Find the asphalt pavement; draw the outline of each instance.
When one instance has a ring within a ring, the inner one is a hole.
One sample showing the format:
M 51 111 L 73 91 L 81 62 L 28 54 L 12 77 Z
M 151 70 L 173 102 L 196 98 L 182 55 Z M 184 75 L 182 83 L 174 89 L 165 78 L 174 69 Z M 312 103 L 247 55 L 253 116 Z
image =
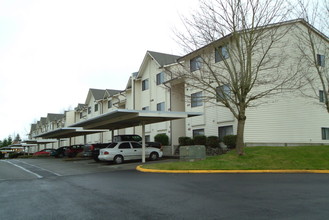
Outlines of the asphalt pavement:
M 8 178 L 4 180 L 0 176 L 0 219 L 123 219 L 279 219 L 326 219 L 329 215 L 329 174 L 178 174 L 144 173 L 136 171 L 135 167 L 141 163 L 131 163 L 120 166 L 109 164 L 99 164 L 88 161 L 72 161 L 50 160 L 46 164 L 46 160 L 22 160 L 26 163 L 35 166 L 33 171 L 42 177 L 31 174 L 19 178 Z M 19 168 L 7 162 L 0 161 L 0 175 L 8 173 L 7 169 L 20 173 Z M 15 160 L 10 161 L 27 169 L 30 166 Z M 13 174 L 17 177 L 20 174 Z

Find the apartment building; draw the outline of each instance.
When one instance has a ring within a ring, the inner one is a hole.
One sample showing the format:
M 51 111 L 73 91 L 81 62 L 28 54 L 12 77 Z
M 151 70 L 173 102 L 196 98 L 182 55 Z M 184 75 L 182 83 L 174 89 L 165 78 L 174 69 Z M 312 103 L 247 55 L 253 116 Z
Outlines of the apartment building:
M 213 66 L 220 66 L 223 59 L 231 59 L 225 47 L 229 45 L 229 37 L 226 37 L 181 57 L 152 51 L 147 51 L 137 72 L 133 73 L 128 80 L 126 87 L 123 91 L 104 89 L 89 89 L 85 103 L 77 106 L 74 111 L 67 112 L 64 117 L 66 121 L 65 126 L 89 119 L 117 109 L 158 111 L 203 112 L 201 116 L 147 125 L 145 129 L 146 141 L 153 141 L 156 134 L 165 133 L 170 137 L 171 144 L 177 145 L 179 136 L 190 136 L 201 135 L 222 137 L 229 134 L 236 134 L 237 126 L 237 120 L 228 108 L 220 106 L 215 97 L 212 102 L 201 97 L 210 96 L 206 89 L 190 86 L 184 78 L 177 77 L 176 71 L 201 71 L 202 65 L 199 57 L 207 58 Z M 283 91 L 275 95 L 260 100 L 247 109 L 244 139 L 247 145 L 271 145 L 275 146 L 325 144 L 329 143 L 329 119 L 328 114 L 323 106 L 323 97 L 315 101 L 301 94 L 299 90 L 294 91 Z M 276 73 L 267 74 L 283 74 L 289 71 L 305 68 L 298 60 L 300 57 L 295 36 L 301 31 L 317 31 L 305 22 L 300 20 L 296 20 L 276 25 L 276 28 L 289 29 L 287 33 L 280 39 L 286 46 L 274 50 L 271 55 L 274 59 L 284 58 Z M 110 142 L 113 132 L 106 132 L 71 138 L 74 144 Z M 31 126 L 31 138 L 36 135 L 47 131 L 42 125 L 46 119 L 41 118 L 39 122 Z M 141 134 L 141 126 L 117 130 L 114 134 Z M 319 59 L 324 60 L 320 64 L 324 66 L 327 45 L 317 52 Z M 305 85 L 302 92 L 312 94 L 313 90 L 309 85 Z M 230 87 L 222 84 L 222 92 L 230 94 Z M 328 43 L 327 37 L 317 33 L 316 37 L 323 38 Z M 256 90 L 261 90 L 261 87 L 255 87 Z M 319 85 L 318 90 L 321 95 L 321 89 Z M 218 52 L 223 53 L 218 57 Z
M 302 88 L 303 96 L 300 90 L 295 90 L 283 89 L 275 95 L 269 96 L 255 101 L 253 105 L 247 109 L 244 139 L 245 143 L 250 146 L 257 145 L 271 145 L 275 146 L 324 144 L 329 142 L 326 133 L 329 122 L 328 114 L 325 108 L 323 108 L 323 95 L 316 99 L 311 99 L 304 94 L 315 97 L 313 93 L 321 93 L 322 88 L 320 84 L 314 85 L 305 84 Z M 205 135 L 209 136 L 212 135 L 222 137 L 229 134 L 236 134 L 237 126 L 237 120 L 228 108 L 219 105 L 223 105 L 217 101 L 217 96 L 223 94 L 230 95 L 230 83 L 219 85 L 215 83 L 215 78 L 208 84 L 216 89 L 221 85 L 220 93 L 216 92 L 210 94 L 209 89 L 198 86 L 187 86 L 187 83 L 178 81 L 180 91 L 176 92 L 177 97 L 181 94 L 179 99 L 183 100 L 185 96 L 185 108 L 181 108 L 182 111 L 200 111 L 205 113 L 201 116 L 190 118 L 185 121 L 186 130 L 186 136 Z M 301 52 L 296 37 L 309 31 L 315 32 L 313 37 L 323 39 L 322 44 L 318 46 L 317 57 L 317 63 L 324 71 L 328 71 L 325 65 L 325 54 L 328 53 L 328 38 L 320 33 L 301 19 L 278 24 L 268 28 L 275 28 L 274 34 L 281 34 L 279 40 L 279 46 L 275 46 L 268 56 L 272 59 L 276 59 L 280 61 L 279 65 L 275 68 L 267 68 L 270 70 L 264 72 L 267 77 L 275 76 L 276 77 L 288 75 L 289 73 L 296 74 L 295 81 L 303 77 L 295 73 L 305 74 L 301 69 L 307 69 L 316 76 L 315 68 L 309 68 L 300 60 L 305 55 L 305 51 Z M 183 71 L 200 73 L 205 79 L 207 73 L 202 69 L 210 65 L 213 71 L 225 71 L 223 64 L 226 59 L 233 59 L 228 52 L 231 40 L 229 35 L 178 59 L 181 65 L 168 67 L 169 72 L 173 73 Z M 255 86 L 251 92 L 256 94 L 266 89 L 269 84 L 264 85 Z M 264 40 L 264 44 L 269 43 L 271 38 Z M 198 84 L 195 79 L 189 85 Z M 297 82 L 292 81 L 291 86 Z M 175 84 L 175 79 L 170 83 Z M 308 51 L 310 57 L 314 57 Z M 267 64 L 271 66 L 270 60 Z M 217 55 L 221 52 L 221 56 Z

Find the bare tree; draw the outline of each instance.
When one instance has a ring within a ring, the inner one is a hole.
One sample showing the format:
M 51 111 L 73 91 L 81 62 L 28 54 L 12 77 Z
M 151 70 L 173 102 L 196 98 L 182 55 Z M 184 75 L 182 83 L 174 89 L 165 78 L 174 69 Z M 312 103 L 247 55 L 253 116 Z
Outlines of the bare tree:
M 186 30 L 174 32 L 179 42 L 187 54 L 179 60 L 180 68 L 171 69 L 171 74 L 175 77 L 184 79 L 187 86 L 203 91 L 203 100 L 214 103 L 219 106 L 223 106 L 229 109 L 237 120 L 237 137 L 236 148 L 239 155 L 244 155 L 244 131 L 246 119 L 246 109 L 264 103 L 267 97 L 280 93 L 285 89 L 292 89 L 298 86 L 295 82 L 296 72 L 289 64 L 289 58 L 284 51 L 289 43 L 286 36 L 292 25 L 288 22 L 284 22 L 289 12 L 284 0 L 209 0 L 200 0 L 200 9 L 188 17 L 181 18 Z
M 328 37 L 329 29 L 329 1 L 327 0 L 312 1 L 304 0 L 299 0 L 297 6 L 295 8 L 295 12 L 299 17 L 303 18 L 306 22 L 313 26 L 306 26 L 307 30 L 296 32 L 297 46 L 300 52 L 300 57 L 297 58 L 303 62 L 303 79 L 309 84 L 305 85 L 312 88 L 311 93 L 305 91 L 303 87 L 301 90 L 302 94 L 315 99 L 326 108 L 326 109 L 329 114 L 329 79 L 328 64 L 325 62 L 329 55 L 329 41 Z

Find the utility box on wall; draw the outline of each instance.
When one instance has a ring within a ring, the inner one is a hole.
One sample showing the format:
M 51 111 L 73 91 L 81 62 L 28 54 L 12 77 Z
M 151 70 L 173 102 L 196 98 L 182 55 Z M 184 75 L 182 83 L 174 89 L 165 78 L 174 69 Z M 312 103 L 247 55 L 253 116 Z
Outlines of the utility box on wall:
M 180 149 L 180 160 L 187 161 L 192 161 L 205 159 L 206 155 L 206 149 L 204 145 L 194 145 L 190 146 L 181 146 Z

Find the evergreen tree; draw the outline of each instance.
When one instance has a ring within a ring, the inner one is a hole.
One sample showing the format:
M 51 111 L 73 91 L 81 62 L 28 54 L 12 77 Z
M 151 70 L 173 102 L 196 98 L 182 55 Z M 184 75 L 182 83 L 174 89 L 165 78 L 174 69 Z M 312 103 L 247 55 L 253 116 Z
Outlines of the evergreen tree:
M 7 146 L 12 144 L 12 140 L 13 141 L 11 136 L 8 136 L 7 142 Z
M 8 146 L 8 141 L 6 137 L 4 140 L 3 138 L 3 142 L 2 146 L 4 147 Z
M 21 141 L 20 135 L 18 134 L 17 134 L 14 140 L 15 141 Z

